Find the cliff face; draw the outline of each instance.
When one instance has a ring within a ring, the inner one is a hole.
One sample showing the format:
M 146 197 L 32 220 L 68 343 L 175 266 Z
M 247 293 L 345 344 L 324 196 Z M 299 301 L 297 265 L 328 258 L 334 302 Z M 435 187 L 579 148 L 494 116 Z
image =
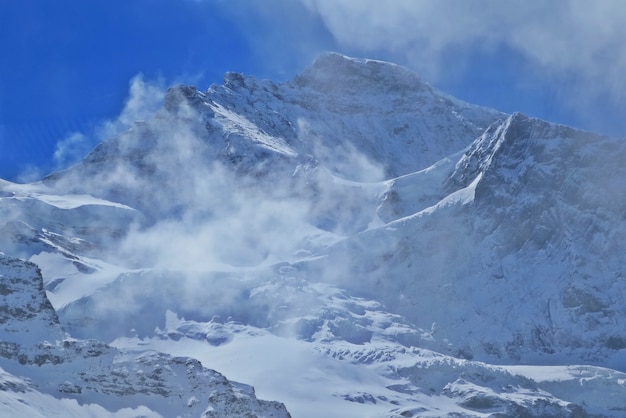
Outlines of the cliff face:
M 467 146 L 491 123 L 506 116 L 499 112 L 464 103 L 434 89 L 409 71 L 393 64 L 367 60 L 360 61 L 337 54 L 326 54 L 291 81 L 279 84 L 235 73 L 226 73 L 223 85 L 213 85 L 204 92 L 188 85 L 169 88 L 163 107 L 152 120 L 136 125 L 129 131 L 101 143 L 76 166 L 48 176 L 44 182 L 65 192 L 94 194 L 105 199 L 126 204 L 138 210 L 151 221 L 186 212 L 197 204 L 199 191 L 209 194 L 213 191 L 204 181 L 214 179 L 219 169 L 219 181 L 228 181 L 233 188 L 241 187 L 241 178 L 247 178 L 255 187 L 291 194 L 318 184 L 311 172 L 323 169 L 343 179 L 361 182 L 377 182 L 418 171 Z
M 44 352 L 37 353 L 38 348 L 43 348 L 50 343 L 55 344 L 65 338 L 56 313 L 45 294 L 40 270 L 33 264 L 18 259 L 0 256 L 0 330 L 2 336 L 0 356 L 24 363 L 41 363 L 46 361 Z
M 623 218 L 626 196 L 617 179 L 626 175 L 622 163 L 626 157 L 624 142 L 580 131 L 515 114 L 491 126 L 453 162 L 447 160 L 426 170 L 393 180 L 383 197 L 379 212 L 389 223 L 343 240 L 327 251 L 328 257 L 311 262 L 319 275 L 333 278 L 357 294 L 377 298 L 423 328 L 435 322 L 443 341 L 457 341 L 458 354 L 485 361 L 533 361 L 584 362 L 620 364 L 622 341 L 626 330 L 617 318 L 625 314 L 623 301 L 626 296 L 623 261 L 626 226 Z
M 160 416 L 257 417 L 289 417 L 285 407 L 281 403 L 258 400 L 252 387 L 230 381 L 219 373 L 205 368 L 196 360 L 157 353 L 125 353 L 95 340 L 75 340 L 63 332 L 56 313 L 45 294 L 40 270 L 32 263 L 0 255 L 0 295 L 1 299 L 0 336 L 0 366 L 14 375 L 27 377 L 36 384 L 36 388 L 18 378 L 7 378 L 12 384 L 7 383 L 3 390 L 22 393 L 36 392 L 58 398 L 74 399 L 81 403 L 93 403 L 101 405 L 112 413 L 121 409 L 145 407 Z M 41 407 L 32 393 L 24 396 L 34 411 Z
M 255 385 L 263 396 L 283 401 L 301 416 L 438 416 L 611 414 L 624 409 L 623 374 L 626 349 L 625 307 L 626 197 L 624 186 L 626 142 L 518 115 L 508 115 L 462 102 L 438 92 L 409 71 L 392 64 L 327 53 L 291 81 L 278 84 L 235 73 L 225 74 L 224 83 L 202 91 L 190 86 L 171 87 L 159 113 L 118 136 L 102 142 L 77 165 L 34 184 L 20 185 L 0 181 L 0 247 L 40 265 L 52 310 L 41 288 L 41 276 L 33 265 L 4 257 L 3 284 L 4 364 L 39 382 L 45 370 L 53 374 L 41 387 L 48 393 L 119 408 L 146 408 L 168 416 L 182 410 L 222 416 L 231 410 L 286 414 L 281 404 L 257 401 L 249 387 L 235 384 L 201 364 Z

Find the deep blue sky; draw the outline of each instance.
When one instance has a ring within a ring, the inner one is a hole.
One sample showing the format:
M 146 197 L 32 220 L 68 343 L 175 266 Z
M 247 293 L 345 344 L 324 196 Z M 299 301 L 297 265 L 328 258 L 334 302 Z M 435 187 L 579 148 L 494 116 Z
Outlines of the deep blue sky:
M 164 86 L 182 83 L 193 84 L 204 90 L 213 82 L 220 82 L 224 71 L 236 71 L 280 81 L 291 78 L 321 52 L 332 50 L 355 56 L 395 61 L 419 72 L 426 81 L 462 99 L 508 112 L 519 111 L 541 118 L 626 137 L 622 97 L 604 93 L 580 95 L 580 91 L 591 88 L 593 67 L 570 65 L 550 62 L 550 50 L 538 55 L 508 33 L 495 28 L 490 32 L 476 32 L 473 26 L 444 8 L 455 8 L 452 0 L 440 10 L 414 6 L 415 2 L 397 1 L 398 10 L 374 10 L 377 2 L 340 0 L 335 3 L 321 0 L 127 0 L 123 1 L 81 0 L 23 0 L 0 2 L 0 50 L 3 54 L 0 69 L 0 179 L 25 179 L 24 172 L 37 176 L 61 167 L 53 157 L 57 144 L 75 132 L 81 132 L 94 142 L 94 129 L 105 120 L 114 119 L 123 108 L 131 78 L 143 73 L 143 79 Z M 428 24 L 443 13 L 451 27 L 428 31 Z M 576 21 L 573 14 L 562 27 L 546 32 L 546 42 Z M 515 27 L 516 22 L 508 23 L 521 34 L 541 32 L 541 28 Z M 597 54 L 596 44 L 590 44 L 590 53 Z M 492 14 L 475 19 L 493 19 Z M 426 24 L 416 24 L 423 16 Z M 466 25 L 466 33 L 456 33 Z M 405 20 L 412 12 L 415 19 Z

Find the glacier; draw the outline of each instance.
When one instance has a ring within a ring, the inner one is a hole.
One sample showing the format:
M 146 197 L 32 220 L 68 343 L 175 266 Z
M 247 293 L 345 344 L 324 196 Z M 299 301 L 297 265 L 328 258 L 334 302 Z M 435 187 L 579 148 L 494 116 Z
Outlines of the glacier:
M 519 113 L 509 114 L 465 103 L 431 87 L 410 70 L 394 64 L 327 53 L 291 80 L 280 84 L 237 73 L 226 73 L 223 83 L 201 91 L 190 85 L 169 88 L 161 108 L 153 117 L 101 143 L 75 165 L 27 185 L 0 181 L 0 295 L 3 299 L 0 363 L 3 413 L 42 416 L 48 404 L 55 415 L 73 416 L 352 416 L 395 417 L 580 416 L 617 417 L 626 415 L 626 287 L 624 279 L 626 223 L 625 141 L 535 119 Z

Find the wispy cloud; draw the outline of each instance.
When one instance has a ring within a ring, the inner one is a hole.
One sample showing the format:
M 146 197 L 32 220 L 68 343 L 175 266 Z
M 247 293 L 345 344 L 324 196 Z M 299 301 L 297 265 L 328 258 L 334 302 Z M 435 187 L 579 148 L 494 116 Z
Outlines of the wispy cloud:
M 129 93 L 123 108 L 117 120 L 105 122 L 99 130 L 99 136 L 106 138 L 116 134 L 132 126 L 136 121 L 144 121 L 151 117 L 160 107 L 162 104 L 165 92 L 165 86 L 163 80 L 154 80 L 146 81 L 141 73 L 130 79 L 129 86 Z
M 75 132 L 58 142 L 53 157 L 57 167 L 62 167 L 74 163 L 82 158 L 89 150 L 91 143 L 87 136 L 79 132 Z
M 529 71 L 534 71 L 557 82 L 567 79 L 576 85 L 576 92 L 568 92 L 571 98 L 577 99 L 573 106 L 591 107 L 589 101 L 609 100 L 616 104 L 626 104 L 626 38 L 626 9 L 620 0 L 594 2 L 575 0 L 548 2 L 537 0 L 504 2 L 496 0 L 465 1 L 461 0 L 427 1 L 401 0 L 386 2 L 371 0 L 301 0 L 311 11 L 318 14 L 339 43 L 345 47 L 373 52 L 384 51 L 402 59 L 416 69 L 428 80 L 436 82 L 446 66 L 464 66 L 455 50 L 487 50 L 504 47 L 514 51 L 526 59 Z
M 162 104 L 165 92 L 163 81 L 144 80 L 143 74 L 138 74 L 129 81 L 129 92 L 123 108 L 117 118 L 103 121 L 89 131 L 83 132 L 72 132 L 66 137 L 58 141 L 53 156 L 54 162 L 57 169 L 65 168 L 80 161 L 89 151 L 102 141 L 119 134 L 130 128 L 138 121 L 144 121 L 152 117 Z M 26 177 L 22 174 L 21 179 L 31 181 L 37 178 L 32 176 Z

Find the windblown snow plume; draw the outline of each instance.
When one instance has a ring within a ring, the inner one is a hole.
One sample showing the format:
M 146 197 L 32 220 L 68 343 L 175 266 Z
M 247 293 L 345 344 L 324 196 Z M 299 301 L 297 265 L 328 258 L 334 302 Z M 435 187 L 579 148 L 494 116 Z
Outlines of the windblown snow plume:
M 112 138 L 102 141 L 77 164 L 31 184 L 0 183 L 0 241 L 4 253 L 28 259 L 28 263 L 6 258 L 6 266 L 29 266 L 39 304 L 23 306 L 13 287 L 14 267 L 0 273 L 7 307 L 2 382 L 26 393 L 29 406 L 53 397 L 56 407 L 79 412 L 107 410 L 110 415 L 257 416 L 357 416 L 617 416 L 626 409 L 626 328 L 619 319 L 626 315 L 624 188 L 625 142 L 515 114 L 509 115 L 461 102 L 432 88 L 409 70 L 390 63 L 325 54 L 292 80 L 281 84 L 229 72 L 222 83 L 201 91 L 191 86 L 170 87 L 164 95 L 162 107 Z M 141 98 L 159 95 L 138 80 L 127 108 L 142 111 Z M 13 324 L 33 331 L 27 347 Z M 56 376 L 36 390 L 25 378 L 37 383 L 50 373 Z M 40 326 L 40 312 L 45 312 L 52 328 Z M 128 125 L 130 112 L 121 116 L 119 124 Z M 5 408 L 18 408 L 15 394 Z

